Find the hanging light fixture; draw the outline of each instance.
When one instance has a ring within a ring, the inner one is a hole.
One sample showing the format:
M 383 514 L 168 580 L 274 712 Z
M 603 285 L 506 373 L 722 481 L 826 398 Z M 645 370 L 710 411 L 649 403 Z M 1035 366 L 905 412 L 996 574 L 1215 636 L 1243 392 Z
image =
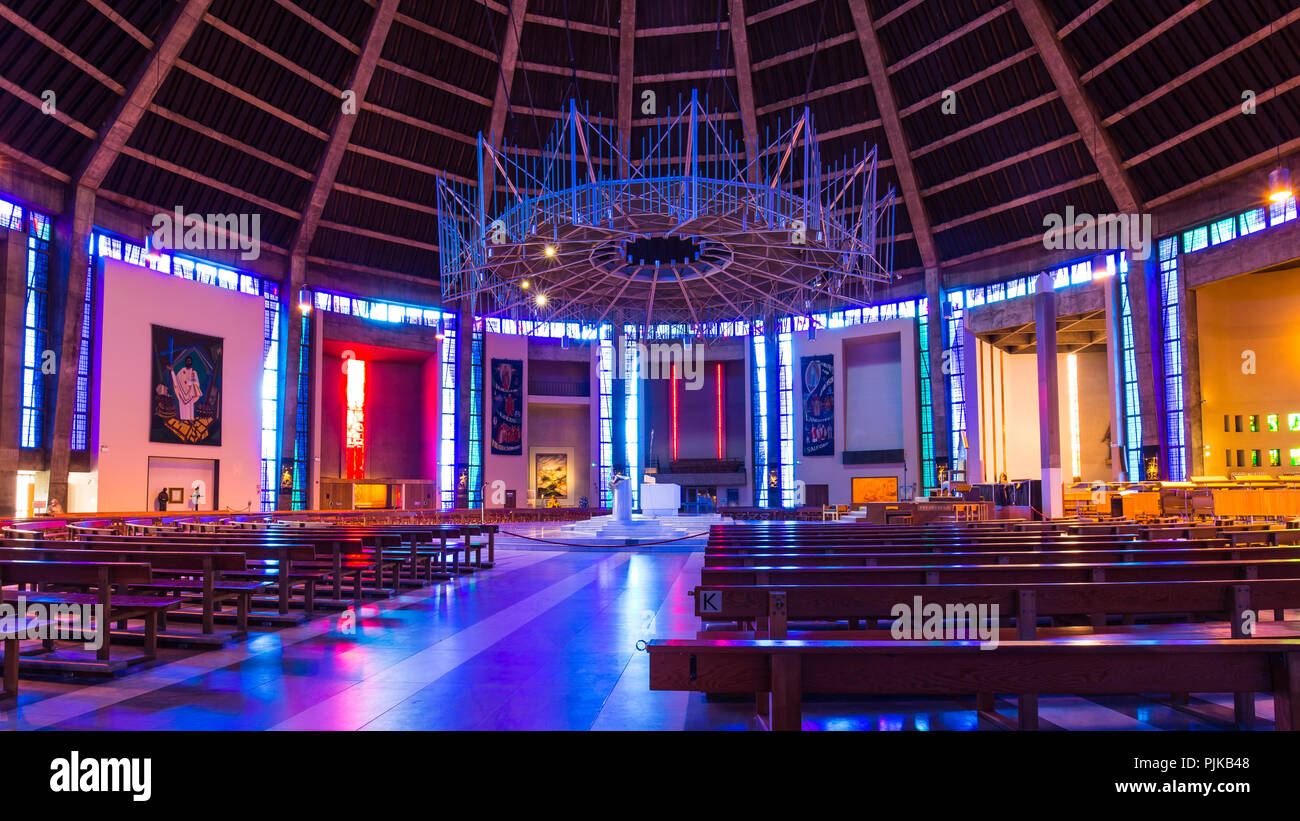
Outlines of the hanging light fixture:
M 1284 203 L 1294 195 L 1290 180 L 1290 172 L 1288 168 L 1279 166 L 1270 173 L 1268 178 L 1269 184 L 1269 198 L 1272 203 Z

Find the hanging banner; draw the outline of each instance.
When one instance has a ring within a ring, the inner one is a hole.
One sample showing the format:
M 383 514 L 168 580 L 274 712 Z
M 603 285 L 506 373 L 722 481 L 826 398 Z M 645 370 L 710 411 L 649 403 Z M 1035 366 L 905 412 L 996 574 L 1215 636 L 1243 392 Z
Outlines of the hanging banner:
M 152 325 L 152 337 L 150 441 L 178 444 L 217 446 L 221 445 L 222 409 L 222 373 L 223 339 L 156 325 Z
M 803 410 L 803 456 L 832 456 L 835 450 L 834 435 L 834 379 L 833 354 L 801 357 Z
M 493 359 L 491 363 L 492 405 L 491 452 L 498 455 L 522 455 L 522 427 L 523 407 L 522 384 L 522 360 Z

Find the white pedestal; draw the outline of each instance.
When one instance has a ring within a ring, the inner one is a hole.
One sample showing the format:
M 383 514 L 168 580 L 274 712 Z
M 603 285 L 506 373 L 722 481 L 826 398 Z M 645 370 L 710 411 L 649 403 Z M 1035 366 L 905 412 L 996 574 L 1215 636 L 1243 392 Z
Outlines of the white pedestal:
M 641 508 L 644 515 L 649 516 L 676 516 L 681 505 L 681 487 L 676 484 L 653 483 L 655 484 L 642 484 L 640 494 Z

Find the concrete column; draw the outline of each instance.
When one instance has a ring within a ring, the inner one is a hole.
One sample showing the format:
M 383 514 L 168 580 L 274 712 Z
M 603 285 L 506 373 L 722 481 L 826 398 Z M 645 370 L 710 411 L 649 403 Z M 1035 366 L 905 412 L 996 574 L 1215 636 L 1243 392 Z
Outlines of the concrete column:
M 293 465 L 297 428 L 298 402 L 298 383 L 302 327 L 302 315 L 299 309 L 299 293 L 305 285 L 306 260 L 304 255 L 290 255 L 287 274 L 281 284 L 281 308 L 283 351 L 282 368 L 283 373 L 281 402 L 280 453 L 281 459 L 278 474 L 282 476 L 285 468 Z M 283 510 L 291 509 L 292 489 L 283 487 L 281 482 L 277 508 Z
M 1127 472 L 1126 450 L 1124 445 L 1126 430 L 1122 332 L 1118 299 L 1118 290 L 1114 275 L 1103 281 L 1103 301 L 1105 309 L 1108 384 L 1111 392 L 1110 413 L 1111 442 L 1110 451 L 1112 478 L 1117 481 Z
M 1059 406 L 1058 363 L 1056 335 L 1056 296 L 1050 275 L 1040 272 L 1034 299 L 1035 329 L 1037 353 L 1037 372 L 1039 384 L 1039 422 L 1043 513 L 1051 517 L 1062 516 L 1064 508 L 1063 503 Z
M 938 267 L 925 271 L 925 283 L 927 300 L 928 352 L 930 360 L 930 374 L 936 467 L 941 465 L 950 467 L 950 433 L 947 379 L 943 366 L 943 354 L 945 346 L 946 332 L 943 316 L 943 297 L 942 280 Z
M 75 400 L 77 372 L 81 341 L 81 322 L 85 296 L 86 274 L 89 264 L 89 243 L 94 221 L 96 195 L 93 189 L 79 186 L 71 193 L 68 206 L 55 223 L 49 282 L 51 313 L 49 344 L 58 351 L 55 395 L 53 399 L 53 419 L 48 442 L 50 472 L 48 498 L 59 502 L 66 511 L 68 503 L 67 483 L 71 454 L 70 441 Z
M 474 308 L 471 299 L 463 298 L 454 305 L 457 315 L 455 334 L 456 342 L 456 401 L 457 405 L 455 459 L 453 474 L 455 506 L 466 506 L 468 499 L 468 469 L 470 458 L 469 426 L 471 419 L 471 365 L 473 334 Z M 483 442 L 492 434 L 483 423 L 479 444 L 478 463 L 483 466 Z M 481 400 L 479 406 L 480 417 L 484 417 L 484 406 Z M 480 472 L 480 482 L 484 479 Z
M 323 316 L 313 315 L 310 325 L 311 337 L 310 389 L 311 405 L 310 419 L 314 421 L 310 428 L 309 451 L 307 455 L 307 507 L 318 510 L 321 506 L 321 448 L 322 444 L 321 425 L 315 422 L 321 419 L 322 400 L 323 330 L 324 325 Z M 301 314 L 295 314 L 296 319 Z
M 977 483 L 984 480 L 984 452 L 982 435 L 983 420 L 980 408 L 981 344 L 978 338 L 964 327 L 959 332 L 963 337 L 964 366 L 963 371 L 963 388 L 966 401 L 966 482 Z
M 3 290 L 0 294 L 0 396 L 0 516 L 11 516 L 16 506 L 16 478 L 19 467 L 20 443 L 21 397 L 20 391 L 23 349 L 26 284 L 26 254 L 27 236 L 23 230 L 11 230 L 4 233 L 2 262 Z

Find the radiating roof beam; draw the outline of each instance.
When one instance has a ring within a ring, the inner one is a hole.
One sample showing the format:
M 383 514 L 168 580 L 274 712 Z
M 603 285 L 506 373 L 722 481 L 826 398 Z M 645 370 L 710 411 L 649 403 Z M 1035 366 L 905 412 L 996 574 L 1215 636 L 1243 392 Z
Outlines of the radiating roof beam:
M 1139 195 L 1123 166 L 1121 155 L 1113 140 L 1103 127 L 1096 107 L 1085 93 L 1074 65 L 1066 55 L 1047 11 L 1039 0 L 1015 0 L 1016 7 L 1025 26 L 1052 78 L 1117 208 L 1125 212 L 1136 212 L 1141 206 Z

